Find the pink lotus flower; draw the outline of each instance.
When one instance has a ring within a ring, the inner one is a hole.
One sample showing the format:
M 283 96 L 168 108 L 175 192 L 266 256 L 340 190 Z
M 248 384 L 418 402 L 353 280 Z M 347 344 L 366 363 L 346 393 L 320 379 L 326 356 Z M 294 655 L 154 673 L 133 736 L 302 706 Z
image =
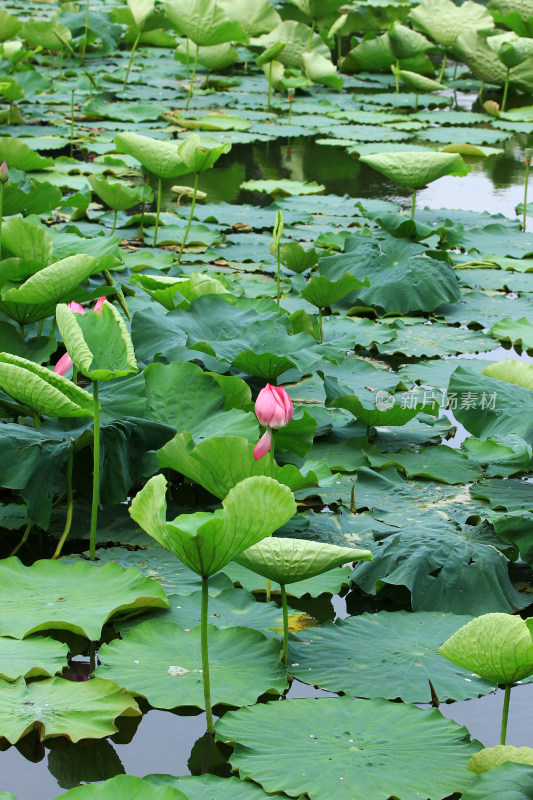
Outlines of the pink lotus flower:
M 54 368 L 54 372 L 62 376 L 69 370 L 73 362 L 67 351 L 57 362 Z M 73 312 L 83 315 L 87 312 L 80 303 L 73 301 L 68 304 L 68 306 Z M 106 301 L 106 297 L 102 296 L 97 301 L 93 310 L 97 313 L 101 312 L 103 303 Z
M 255 405 L 255 412 L 260 424 L 266 427 L 266 431 L 255 447 L 252 454 L 257 461 L 270 451 L 272 442 L 272 430 L 287 426 L 293 415 L 293 407 L 291 399 L 283 387 L 278 387 L 267 384 L 258 395 Z
M 8 166 L 6 161 L 4 160 L 2 164 L 0 166 L 0 182 L 5 183 L 8 181 Z

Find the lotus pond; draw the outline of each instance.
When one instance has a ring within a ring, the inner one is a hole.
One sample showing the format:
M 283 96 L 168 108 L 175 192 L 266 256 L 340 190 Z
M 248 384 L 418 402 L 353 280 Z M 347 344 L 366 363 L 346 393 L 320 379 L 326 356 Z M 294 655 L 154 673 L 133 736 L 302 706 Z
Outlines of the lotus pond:
M 533 664 L 533 238 L 528 183 L 533 147 L 533 3 L 529 0 L 359 0 L 82 0 L 78 3 L 0 0 L 0 726 L 1 800 L 259 800 L 270 797 L 310 800 L 533 800 L 533 752 L 530 729 Z

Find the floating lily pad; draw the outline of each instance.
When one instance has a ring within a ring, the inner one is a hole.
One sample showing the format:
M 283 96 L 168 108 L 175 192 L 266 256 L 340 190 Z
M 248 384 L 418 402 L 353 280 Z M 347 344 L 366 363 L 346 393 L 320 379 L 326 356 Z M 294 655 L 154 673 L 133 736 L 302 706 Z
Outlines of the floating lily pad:
M 61 672 L 68 663 L 68 649 L 67 645 L 47 637 L 34 636 L 25 640 L 19 640 L 2 636 L 0 640 L 0 677 L 9 680 L 14 680 L 20 676 L 27 678 L 46 676 L 52 676 Z
M 184 793 L 169 785 L 155 786 L 152 782 L 130 775 L 118 775 L 100 784 L 89 784 L 73 788 L 55 799 L 78 800 L 189 800 Z
M 188 800 L 206 800 L 206 792 L 211 800 L 265 800 L 267 795 L 260 786 L 248 780 L 244 781 L 236 777 L 223 778 L 212 774 L 177 777 L 169 775 L 151 775 L 145 776 L 145 780 L 156 786 L 170 785 L 180 789 L 187 793 Z
M 266 194 L 286 196 L 299 195 L 319 194 L 325 190 L 325 186 L 317 183 L 316 181 L 307 183 L 303 182 L 287 180 L 250 180 L 241 184 L 241 188 L 248 191 L 259 192 Z

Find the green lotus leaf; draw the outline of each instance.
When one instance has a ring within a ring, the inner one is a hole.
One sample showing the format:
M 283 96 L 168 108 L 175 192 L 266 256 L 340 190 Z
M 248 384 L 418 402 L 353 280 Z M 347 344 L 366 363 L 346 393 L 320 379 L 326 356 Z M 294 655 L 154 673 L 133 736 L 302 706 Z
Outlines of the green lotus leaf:
M 176 788 L 166 784 L 158 786 L 152 782 L 130 775 L 118 775 L 99 784 L 88 784 L 75 787 L 55 798 L 55 800 L 188 800 L 187 796 Z
M 326 308 L 342 299 L 351 292 L 359 290 L 364 286 L 369 286 L 369 281 L 367 277 L 362 279 L 347 271 L 337 279 L 331 279 L 323 275 L 314 275 L 310 278 L 305 287 L 300 293 L 303 298 L 318 308 Z
M 7 162 L 10 168 L 14 168 L 26 171 L 42 170 L 54 166 L 54 159 L 49 157 L 43 157 L 33 150 L 25 143 L 16 137 L 10 136 L 4 136 L 0 138 L 0 160 Z M 0 40 L 4 34 L 3 29 L 1 29 Z
M 280 257 L 282 264 L 292 271 L 297 273 L 301 273 L 315 266 L 318 262 L 318 254 L 314 248 L 310 250 L 306 250 L 297 242 L 290 242 L 283 244 L 280 248 Z
M 308 26 L 294 20 L 286 20 L 258 38 L 251 39 L 250 45 L 267 49 L 279 42 L 283 42 L 287 44 L 279 54 L 279 60 L 284 66 L 289 67 L 299 68 L 302 54 L 309 51 L 309 42 L 311 51 L 317 52 L 326 58 L 331 60 L 331 54 L 328 47 L 317 33 L 312 33 Z
M 268 0 L 218 0 L 218 4 L 224 11 L 229 18 L 240 23 L 248 36 L 255 36 L 270 31 L 282 22 L 278 12 Z
M 533 800 L 533 768 L 527 765 L 517 764 L 511 762 L 502 765 L 496 769 L 478 776 L 462 794 L 462 800 L 503 800 Z
M 52 262 L 53 242 L 45 227 L 35 222 L 23 219 L 18 216 L 5 221 L 2 227 L 2 254 L 5 258 L 5 250 L 9 251 L 12 255 L 25 261 L 33 262 L 33 269 L 21 277 L 28 277 L 38 268 L 44 267 Z M 8 273 L 5 277 L 13 279 L 19 278 Z
M 505 381 L 509 383 L 529 389 L 533 391 L 533 365 L 516 361 L 509 360 L 505 361 L 497 362 L 486 367 L 482 370 L 482 374 L 495 379 Z
M 438 91 L 447 88 L 444 84 L 441 84 L 434 80 L 414 72 L 400 69 L 393 65 L 391 65 L 391 70 L 395 76 L 399 78 L 407 87 L 417 92 L 425 92 Z
M 14 38 L 17 33 L 22 26 L 22 22 L 19 21 L 16 16 L 12 15 L 6 9 L 0 9 L 0 43 Z
M 30 407 L 39 414 L 56 417 L 93 417 L 93 401 L 91 395 L 70 381 L 47 368 L 21 357 L 0 352 L 0 389 L 19 402 Z
M 198 297 L 210 294 L 225 294 L 229 292 L 222 283 L 217 279 L 199 272 L 194 272 L 188 277 L 172 277 L 164 275 L 155 275 L 137 274 L 132 277 L 131 282 L 141 286 L 153 299 L 159 301 L 168 311 L 180 307 L 187 307 L 190 302 Z
M 179 31 L 190 39 L 198 46 L 211 46 L 233 41 L 244 43 L 247 39 L 246 32 L 240 23 L 228 15 L 225 9 L 214 0 L 165 0 L 164 7 L 167 18 Z
M 293 5 L 297 6 L 309 20 L 317 20 L 334 14 L 343 4 L 343 0 L 289 0 Z
M 179 144 L 178 149 L 179 156 L 187 167 L 189 172 L 197 174 L 212 168 L 221 155 L 228 153 L 231 149 L 230 141 L 221 143 L 216 139 L 205 137 L 201 137 L 197 134 L 190 134 Z
M 212 800 L 266 800 L 267 796 L 260 786 L 248 780 L 241 780 L 236 777 L 223 778 L 213 774 L 198 775 L 189 775 L 181 777 L 176 777 L 169 775 L 147 775 L 144 779 L 157 786 L 169 784 L 186 792 L 188 800 L 206 800 L 206 795 Z
M 39 46 L 46 50 L 60 50 L 64 46 L 59 37 L 69 43 L 72 37 L 71 30 L 65 25 L 56 20 L 33 20 L 29 19 L 24 25 L 19 35 L 33 46 Z
M 0 635 L 21 639 L 33 633 L 45 630 L 67 630 L 96 641 L 100 638 L 103 625 L 114 615 L 120 613 L 133 614 L 150 607 L 167 608 L 168 604 L 164 592 L 156 582 L 142 576 L 136 568 L 125 569 L 115 564 L 109 563 L 99 567 L 83 561 L 73 564 L 50 560 L 39 560 L 29 567 L 23 566 L 16 556 L 0 561 L 2 616 L 0 622 Z
M 473 28 L 462 29 L 457 39 L 454 48 L 455 55 L 467 64 L 475 76 L 488 83 L 503 85 L 507 77 L 507 68 L 499 57 L 502 46 L 517 39 L 516 35 L 509 31 L 489 37 Z M 511 85 L 526 92 L 531 93 L 533 69 L 533 60 L 529 58 L 511 69 L 509 75 Z
M 502 684 L 508 684 L 524 679 L 533 673 L 533 649 L 532 632 L 533 620 L 526 620 L 507 614 L 494 613 L 482 615 L 461 628 L 443 644 L 439 651 L 453 663 L 472 671 L 484 678 Z
M 292 796 L 304 793 L 312 800 L 367 800 L 394 796 L 409 800 L 419 797 L 445 797 L 466 788 L 473 778 L 465 767 L 472 754 L 482 748 L 478 742 L 471 742 L 466 729 L 445 718 L 436 710 L 423 710 L 412 705 L 392 703 L 386 700 L 365 700 L 342 697 L 290 699 L 282 703 L 267 703 L 226 713 L 215 725 L 217 739 L 236 744 L 230 760 L 232 767 L 247 777 L 261 784 L 266 792 L 284 791 Z M 290 769 L 296 755 L 299 769 Z
M 155 0 L 127 0 L 127 4 L 135 23 L 135 26 L 140 30 L 142 30 L 146 21 L 154 11 L 155 4 Z
M 323 594 L 334 595 L 349 586 L 350 572 L 350 567 L 338 567 L 313 578 L 292 583 L 286 586 L 286 592 L 288 596 L 300 598 L 306 595 L 313 597 L 318 597 Z M 235 585 L 241 586 L 252 592 L 265 593 L 265 582 L 263 577 L 240 565 L 235 560 L 224 567 L 224 574 L 230 578 Z M 271 588 L 272 594 L 279 594 L 280 590 L 277 583 L 273 583 Z
M 366 613 L 302 631 L 293 636 L 289 649 L 289 671 L 293 677 L 322 689 L 367 698 L 382 697 L 393 700 L 399 698 L 408 703 L 430 703 L 432 699 L 430 682 L 439 701 L 462 700 L 488 694 L 496 689 L 495 684 L 473 676 L 471 670 L 457 668 L 439 654 L 438 649 L 446 635 L 454 633 L 472 617 L 436 612 L 381 611 L 375 615 Z
M 131 516 L 142 528 L 161 544 L 170 550 L 191 569 L 204 577 L 215 574 L 244 550 L 269 535 L 282 526 L 295 514 L 296 507 L 292 493 L 287 487 L 270 478 L 262 476 L 247 478 L 232 488 L 223 502 L 223 508 L 211 514 L 206 512 L 178 516 L 173 522 L 165 523 L 166 507 L 165 495 L 167 482 L 162 474 L 152 478 L 133 500 L 130 509 Z
M 276 42 L 266 49 L 256 60 L 256 64 L 259 66 L 263 66 L 271 63 L 269 62 L 274 62 L 279 54 L 284 48 L 287 44 L 284 42 Z
M 341 91 L 344 82 L 343 78 L 337 73 L 337 69 L 330 59 L 327 58 L 320 53 L 314 51 L 302 54 L 301 59 L 304 73 L 309 80 Z
M 120 716 L 140 716 L 141 712 L 132 696 L 112 682 L 98 678 L 82 682 L 74 682 L 56 677 L 27 683 L 21 677 L 13 684 L 0 679 L 0 735 L 13 745 L 32 729 L 37 729 L 40 741 L 59 736 L 65 736 L 73 742 L 88 738 L 103 738 L 116 732 L 115 719 Z
M 420 4 L 411 9 L 409 17 L 414 26 L 432 38 L 447 50 L 451 50 L 459 34 L 466 28 L 471 28 L 476 31 L 491 31 L 494 27 L 494 19 L 488 10 L 483 6 L 470 0 L 458 6 L 451 0 L 423 0 Z
M 505 66 L 510 69 L 518 66 L 533 56 L 533 40 L 521 37 L 508 42 L 503 42 L 498 52 L 498 56 Z
M 473 755 L 467 766 L 469 770 L 477 774 L 482 774 L 497 767 L 509 762 L 533 766 L 533 748 L 527 747 L 516 747 L 508 745 L 497 745 L 490 748 L 486 748 Z
M 102 179 L 93 175 L 88 177 L 89 182 L 93 190 L 103 201 L 108 206 L 112 209 L 118 211 L 124 211 L 140 203 L 144 200 L 153 200 L 153 194 L 150 189 L 147 192 L 144 186 L 139 186 L 131 187 L 120 181 L 110 181 Z
M 311 578 L 352 561 L 372 560 L 371 551 L 352 548 L 348 548 L 295 538 L 268 538 L 247 549 L 234 559 L 239 564 L 271 580 L 283 585 Z
M 19 640 L 2 636 L 0 640 L 0 678 L 10 681 L 15 680 L 19 677 L 29 678 L 46 676 L 50 677 L 60 672 L 68 666 L 68 646 L 49 637 L 34 636 L 24 640 Z
M 286 196 L 319 194 L 325 191 L 325 186 L 316 182 L 303 182 L 283 179 L 281 180 L 250 180 L 242 183 L 240 188 L 249 191 L 258 192 L 266 194 Z
M 111 303 L 104 302 L 101 312 L 88 311 L 85 315 L 75 314 L 66 304 L 58 304 L 56 311 L 56 320 L 66 348 L 77 367 L 85 376 L 93 380 L 105 380 L 130 374 L 137 371 L 137 363 L 129 332 L 121 315 Z
M 425 52 L 433 47 L 432 43 L 427 40 L 425 36 L 407 27 L 396 21 L 391 26 L 388 32 L 390 45 L 394 57 L 399 60 L 401 59 L 412 58 Z
M 402 152 L 373 154 L 360 157 L 360 161 L 369 165 L 386 177 L 406 187 L 417 190 L 446 175 L 465 176 L 469 170 L 460 155 L 451 153 L 444 153 L 432 151 L 426 153 L 416 152 Z
M 143 622 L 122 637 L 99 649 L 100 665 L 95 672 L 96 676 L 111 680 L 137 696 L 145 697 L 153 707 L 168 709 L 183 707 L 205 708 L 203 688 L 200 626 L 185 631 L 173 622 L 151 621 Z M 266 693 L 280 695 L 288 686 L 286 670 L 279 660 L 279 640 L 268 639 L 259 631 L 238 627 L 222 630 L 209 626 L 209 654 L 212 703 L 236 707 L 255 703 L 259 696 Z
M 498 322 L 490 328 L 490 332 L 494 337 L 506 342 L 510 342 L 526 348 L 533 348 L 533 324 L 530 319 L 523 317 L 519 319 L 506 317 Z
M 178 143 L 169 141 L 163 141 L 131 132 L 124 132 L 116 135 L 114 139 L 118 151 L 132 156 L 138 160 L 146 169 L 159 178 L 176 178 L 187 174 L 191 169 L 184 163 L 178 152 Z

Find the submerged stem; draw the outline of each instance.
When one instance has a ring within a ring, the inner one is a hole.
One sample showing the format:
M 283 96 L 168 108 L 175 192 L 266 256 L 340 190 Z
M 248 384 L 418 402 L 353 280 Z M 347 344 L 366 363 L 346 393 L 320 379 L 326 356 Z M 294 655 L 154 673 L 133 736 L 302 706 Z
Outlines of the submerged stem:
M 505 689 L 504 701 L 502 715 L 502 719 L 500 741 L 500 745 L 505 745 L 506 739 L 507 726 L 509 709 L 511 688 L 512 688 L 512 684 L 506 684 Z
M 98 512 L 99 496 L 100 443 L 99 416 L 98 383 L 96 379 L 93 383 L 93 399 L 94 417 L 93 448 L 94 452 L 93 467 L 93 486 L 91 516 L 90 533 L 90 557 L 92 561 L 96 560 L 95 551 L 97 516 Z
M 67 464 L 66 473 L 67 514 L 65 526 L 54 553 L 51 559 L 57 559 L 61 554 L 62 549 L 70 531 L 73 514 L 73 492 L 72 488 L 73 466 L 73 448 L 71 450 Z
M 199 177 L 199 173 L 196 173 L 193 191 L 193 196 L 192 200 L 190 213 L 186 229 L 183 238 L 178 255 L 177 262 L 179 265 L 181 258 L 187 239 L 193 218 L 197 194 Z
M 123 92 L 126 90 L 129 74 L 133 61 L 134 54 L 139 42 L 141 34 L 141 30 L 139 29 L 138 33 L 135 40 L 131 51 L 129 60 L 124 81 L 123 86 Z
M 158 176 L 158 194 L 156 216 L 156 220 L 154 237 L 153 246 L 155 247 L 157 244 L 158 230 L 159 224 L 161 203 L 162 183 L 162 178 Z
M 202 576 L 202 592 L 201 615 L 201 643 L 202 665 L 203 685 L 207 727 L 208 732 L 214 734 L 214 729 L 211 700 L 210 679 L 208 651 L 208 603 L 209 599 L 208 588 L 208 576 Z
M 280 584 L 282 602 L 283 614 L 283 624 L 284 632 L 282 656 L 282 661 L 285 666 L 287 666 L 288 636 L 289 636 L 288 616 L 288 607 L 287 602 L 286 589 L 284 584 Z
M 192 74 L 185 106 L 185 110 L 188 110 L 190 100 L 192 95 L 197 66 L 198 61 L 199 49 L 199 45 L 197 45 L 196 48 Z

